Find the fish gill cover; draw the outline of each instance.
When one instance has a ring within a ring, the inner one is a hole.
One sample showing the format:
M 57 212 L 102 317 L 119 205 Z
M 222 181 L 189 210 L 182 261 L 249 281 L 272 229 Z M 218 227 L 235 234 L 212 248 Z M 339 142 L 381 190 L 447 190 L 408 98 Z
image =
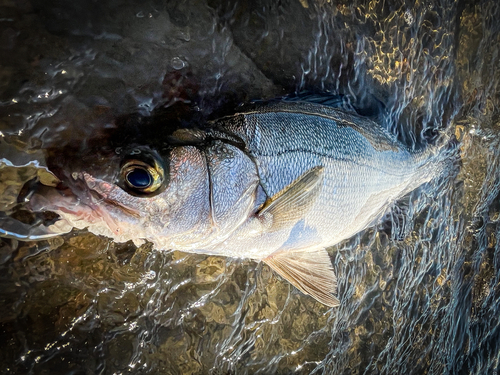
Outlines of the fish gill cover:
M 328 249 L 338 281 L 339 307 L 330 308 L 296 290 L 261 262 L 156 250 L 149 244 L 117 243 L 81 230 L 35 242 L 3 237 L 0 249 L 0 371 L 6 374 L 291 374 L 396 374 L 492 374 L 498 372 L 499 349 L 500 205 L 499 89 L 500 9 L 496 1 L 363 2 L 295 0 L 275 2 L 159 1 L 7 1 L 0 2 L 0 201 L 2 214 L 32 224 L 54 222 L 57 218 L 48 214 L 33 215 L 22 207 L 34 179 L 53 186 L 58 183 L 46 168 L 55 158 L 77 165 L 107 165 L 106 155 L 133 142 L 161 147 L 161 136 L 230 113 L 238 104 L 303 93 L 340 98 L 345 109 L 373 118 L 410 148 L 448 133 L 457 135 L 461 152 L 458 175 L 432 182 L 399 200 L 380 223 Z

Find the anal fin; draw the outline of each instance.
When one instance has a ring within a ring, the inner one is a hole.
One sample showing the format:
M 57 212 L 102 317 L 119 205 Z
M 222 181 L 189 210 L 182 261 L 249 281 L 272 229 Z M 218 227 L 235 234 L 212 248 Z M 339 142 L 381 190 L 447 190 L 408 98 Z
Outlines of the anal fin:
M 268 231 L 275 231 L 294 224 L 303 217 L 313 205 L 320 191 L 324 167 L 320 166 L 316 166 L 304 173 L 289 185 L 269 199 L 265 203 L 257 214 L 257 218 L 268 226 Z
M 326 250 L 322 249 L 313 251 L 309 250 L 299 250 L 281 251 L 271 255 L 263 260 L 268 265 L 275 271 L 302 292 L 311 296 L 320 302 L 328 306 L 333 307 L 339 306 L 340 302 L 333 294 L 336 293 L 337 285 L 337 279 L 332 267 L 330 258 Z

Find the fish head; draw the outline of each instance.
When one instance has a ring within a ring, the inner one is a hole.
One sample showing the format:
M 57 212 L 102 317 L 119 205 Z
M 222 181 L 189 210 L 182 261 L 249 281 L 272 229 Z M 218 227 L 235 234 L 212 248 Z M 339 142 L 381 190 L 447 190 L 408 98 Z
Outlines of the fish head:
M 160 247 L 181 249 L 186 246 L 192 246 L 211 231 L 210 213 L 209 180 L 206 160 L 202 152 L 195 146 L 168 147 L 160 152 L 149 147 L 137 146 L 123 150 L 93 156 L 94 162 L 84 163 L 78 167 L 59 164 L 55 169 L 60 171 L 57 176 L 66 184 L 66 189 L 54 188 L 35 193 L 31 199 L 30 206 L 34 211 L 52 211 L 60 215 L 62 222 L 55 223 L 61 227 L 87 228 L 92 233 L 109 237 L 119 242 L 133 241 L 138 244 L 148 240 Z

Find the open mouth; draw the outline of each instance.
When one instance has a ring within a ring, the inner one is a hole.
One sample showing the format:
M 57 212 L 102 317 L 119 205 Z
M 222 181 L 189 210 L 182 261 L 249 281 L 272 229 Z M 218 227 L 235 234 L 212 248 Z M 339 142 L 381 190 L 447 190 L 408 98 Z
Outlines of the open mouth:
M 74 173 L 70 176 L 64 176 L 60 179 L 50 172 L 53 178 L 28 182 L 19 194 L 18 199 L 20 210 L 10 215 L 0 214 L 0 236 L 22 240 L 42 240 L 70 232 L 73 227 L 83 228 L 90 225 L 105 225 L 115 235 L 122 235 L 123 229 L 115 218 L 117 209 L 124 215 L 139 218 L 141 215 L 139 211 L 124 205 L 111 197 L 116 194 L 116 189 L 121 189 L 117 186 L 93 177 L 87 173 Z M 49 184 L 43 183 L 50 180 Z

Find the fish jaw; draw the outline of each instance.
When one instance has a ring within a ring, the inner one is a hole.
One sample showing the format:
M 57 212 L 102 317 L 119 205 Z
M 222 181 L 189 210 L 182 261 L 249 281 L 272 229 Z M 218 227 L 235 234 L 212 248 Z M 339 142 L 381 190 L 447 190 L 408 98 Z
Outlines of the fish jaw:
M 81 176 L 85 182 L 91 193 L 87 205 L 92 211 L 92 216 L 100 217 L 102 221 L 106 224 L 108 228 L 113 234 L 112 238 L 116 240 L 123 238 L 127 232 L 132 233 L 137 232 L 137 229 L 131 232 L 127 230 L 130 226 L 135 227 L 139 226 L 142 216 L 139 210 L 132 205 L 127 205 L 120 202 L 127 202 L 127 198 L 131 197 L 118 186 L 94 177 L 84 171 Z
M 86 183 L 84 189 L 80 187 L 62 191 L 55 188 L 46 188 L 34 194 L 30 200 L 29 207 L 34 211 L 51 211 L 57 213 L 61 219 L 48 229 L 63 233 L 70 227 L 81 229 L 87 229 L 94 234 L 109 237 L 118 242 L 125 242 L 132 239 L 135 243 L 142 243 L 145 235 L 140 224 L 142 218 L 140 213 L 137 209 L 120 204 L 118 198 L 126 194 L 118 186 L 93 177 L 87 173 L 83 172 L 72 176 L 77 179 Z

